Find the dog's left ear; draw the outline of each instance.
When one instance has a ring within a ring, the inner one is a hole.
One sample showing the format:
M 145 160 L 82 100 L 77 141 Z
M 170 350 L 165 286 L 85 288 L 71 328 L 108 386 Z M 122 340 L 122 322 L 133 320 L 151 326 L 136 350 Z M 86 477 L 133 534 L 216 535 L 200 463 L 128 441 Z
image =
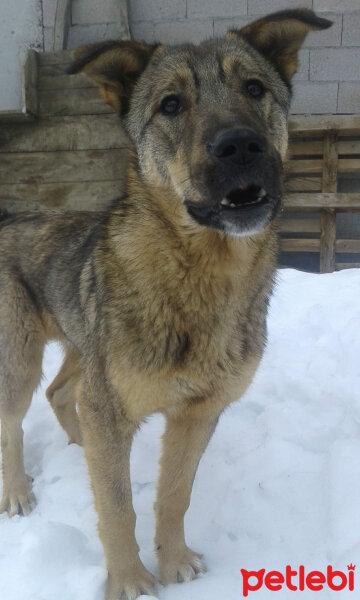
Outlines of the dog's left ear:
M 289 82 L 291 78 L 297 70 L 298 62 L 298 52 L 304 41 L 306 36 L 310 31 L 326 29 L 330 27 L 333 23 L 327 19 L 317 16 L 312 10 L 306 9 L 280 11 L 258 20 L 239 30 L 229 31 L 227 35 L 229 38 L 239 37 L 243 38 L 258 50 L 262 55 L 273 63 L 278 70 L 285 81 Z
M 80 46 L 75 53 L 75 62 L 67 70 L 67 74 L 75 74 L 83 71 L 99 86 L 101 95 L 105 102 L 112 106 L 119 114 L 125 114 L 128 110 L 130 97 L 137 79 L 145 69 L 153 53 L 157 46 L 151 46 L 141 42 L 127 41 L 110 41 L 102 43 Z

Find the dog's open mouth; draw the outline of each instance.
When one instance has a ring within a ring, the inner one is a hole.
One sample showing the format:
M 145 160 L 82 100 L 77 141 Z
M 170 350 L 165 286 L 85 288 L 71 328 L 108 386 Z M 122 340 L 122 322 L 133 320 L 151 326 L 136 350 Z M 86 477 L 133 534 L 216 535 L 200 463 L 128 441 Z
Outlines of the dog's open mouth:
M 244 212 L 248 213 L 253 210 L 257 209 L 271 202 L 271 198 L 263 187 L 253 183 L 248 184 L 241 184 L 234 188 L 222 198 L 220 202 L 216 204 L 206 205 L 188 202 L 187 205 L 191 215 L 205 218 L 211 215 L 224 216 L 231 215 L 235 218 Z
M 233 189 L 221 200 L 220 207 L 221 210 L 233 210 L 237 208 L 248 207 L 254 205 L 260 205 L 266 202 L 268 198 L 266 190 L 264 188 L 254 184 L 243 184 Z
M 190 215 L 198 224 L 221 230 L 236 236 L 243 235 L 260 231 L 273 219 L 278 207 L 280 198 L 280 193 L 271 191 L 265 188 L 263 183 L 250 182 L 238 184 L 227 192 L 223 193 L 217 201 L 210 204 L 205 204 L 198 202 L 186 202 L 187 209 Z

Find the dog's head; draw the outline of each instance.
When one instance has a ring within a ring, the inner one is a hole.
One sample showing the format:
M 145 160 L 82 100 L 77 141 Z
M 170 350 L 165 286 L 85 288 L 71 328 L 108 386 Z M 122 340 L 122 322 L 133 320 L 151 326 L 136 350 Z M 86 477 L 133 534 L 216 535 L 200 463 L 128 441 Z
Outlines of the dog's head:
M 70 73 L 83 71 L 99 85 L 103 99 L 124 117 L 125 126 L 137 152 L 140 176 L 151 186 L 170 187 L 193 220 L 202 226 L 209 226 L 235 236 L 251 235 L 260 231 L 275 217 L 281 196 L 282 165 L 287 149 L 287 117 L 291 96 L 291 79 L 297 68 L 299 50 L 309 30 L 327 29 L 332 22 L 317 16 L 310 10 L 300 9 L 279 12 L 254 22 L 242 29 L 230 31 L 224 39 L 207 41 L 200 44 L 169 47 L 129 41 L 109 42 L 80 48 Z

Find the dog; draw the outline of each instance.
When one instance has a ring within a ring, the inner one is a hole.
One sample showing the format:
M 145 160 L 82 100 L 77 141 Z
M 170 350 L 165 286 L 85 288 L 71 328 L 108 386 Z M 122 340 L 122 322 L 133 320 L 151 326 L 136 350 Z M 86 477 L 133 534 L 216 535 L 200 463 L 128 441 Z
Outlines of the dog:
M 40 378 L 44 345 L 51 339 L 60 340 L 66 352 L 65 362 L 46 393 L 71 442 L 83 443 L 88 464 L 108 573 L 106 600 L 133 600 L 142 594 L 154 595 L 156 581 L 139 560 L 130 487 L 129 457 L 133 435 L 146 416 L 158 411 L 167 418 L 156 503 L 155 545 L 159 566 L 159 580 L 164 584 L 191 580 L 206 570 L 201 555 L 186 547 L 183 521 L 197 467 L 222 411 L 245 392 L 258 366 L 266 340 L 266 312 L 274 280 L 278 248 L 276 219 L 281 203 L 287 147 L 287 118 L 291 96 L 291 79 L 297 68 L 298 52 L 308 32 L 328 28 L 332 23 L 305 9 L 281 11 L 227 34 L 224 39 L 174 47 L 130 41 L 105 42 L 80 48 L 69 73 L 85 72 L 99 87 L 103 99 L 121 115 L 131 141 L 125 193 L 102 212 L 32 212 L 0 215 L 0 402 L 3 491 L 1 511 L 27 515 L 35 501 L 24 469 L 22 421 Z

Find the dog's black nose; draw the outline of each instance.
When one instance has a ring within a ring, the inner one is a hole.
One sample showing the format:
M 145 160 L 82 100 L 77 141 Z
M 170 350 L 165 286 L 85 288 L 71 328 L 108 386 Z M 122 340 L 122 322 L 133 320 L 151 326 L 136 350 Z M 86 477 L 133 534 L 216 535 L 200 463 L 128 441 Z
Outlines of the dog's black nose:
M 219 160 L 223 162 L 247 166 L 261 159 L 266 149 L 266 140 L 260 136 L 251 129 L 245 128 L 237 128 L 223 131 L 216 136 L 213 142 L 209 144 L 208 148 L 210 153 Z

